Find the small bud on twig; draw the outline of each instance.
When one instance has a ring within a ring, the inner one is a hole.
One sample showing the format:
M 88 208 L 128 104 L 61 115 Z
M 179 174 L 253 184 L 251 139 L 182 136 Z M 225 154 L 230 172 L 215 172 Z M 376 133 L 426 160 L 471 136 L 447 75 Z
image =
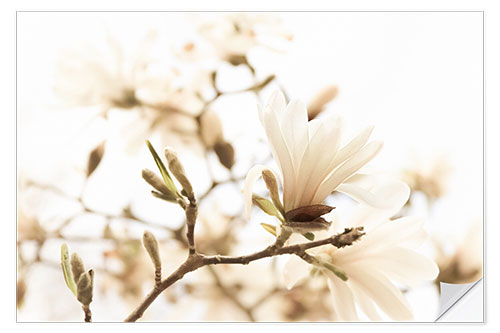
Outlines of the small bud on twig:
M 185 171 L 181 163 L 178 158 L 177 154 L 170 148 L 166 148 L 164 152 L 167 160 L 168 164 L 170 170 L 181 185 L 186 195 L 190 200 L 194 198 L 194 194 L 192 186 L 189 180 L 186 175 Z
M 66 244 L 62 244 L 61 249 L 61 263 L 64 277 L 67 285 L 76 297 L 78 301 L 82 304 L 82 308 L 85 314 L 85 321 L 90 323 L 92 315 L 89 305 L 92 301 L 93 293 L 94 271 L 92 269 L 85 273 L 85 271 L 83 263 L 80 257 L 75 253 L 72 254 L 70 262 L 69 257 L 69 252 Z
M 155 237 L 151 232 L 147 231 L 145 231 L 143 235 L 143 244 L 149 255 L 155 267 L 157 267 L 161 266 L 161 263 L 159 255 L 158 243 Z
M 92 302 L 93 290 L 93 274 L 94 276 L 93 270 L 89 270 L 89 271 L 82 274 L 79 279 L 77 285 L 77 298 L 80 303 L 87 306 Z
M 153 157 L 162 176 L 164 183 L 164 184 L 167 188 L 169 193 L 177 198 L 181 198 L 181 196 L 178 191 L 174 183 L 163 162 L 158 155 L 151 143 L 147 140 L 146 139 L 146 143 Z
M 144 180 L 154 188 L 160 192 L 166 195 L 170 195 L 173 196 L 166 186 L 161 178 L 157 176 L 154 172 L 148 169 L 143 169 L 142 172 L 142 176 Z
M 70 261 L 72 273 L 73 275 L 74 281 L 79 281 L 79 280 L 81 276 L 85 271 L 85 269 L 83 263 L 81 259 L 77 253 L 73 253 L 71 256 L 71 261 Z
M 161 262 L 159 252 L 158 243 L 154 235 L 150 231 L 145 231 L 143 235 L 143 244 L 146 250 L 152 261 L 155 268 L 155 285 L 158 286 L 161 282 Z
M 262 171 L 262 176 L 268 189 L 270 193 L 271 198 L 274 205 L 280 212 L 284 213 L 284 209 L 281 202 L 279 197 L 278 186 L 277 180 L 273 172 L 267 169 L 266 169 Z

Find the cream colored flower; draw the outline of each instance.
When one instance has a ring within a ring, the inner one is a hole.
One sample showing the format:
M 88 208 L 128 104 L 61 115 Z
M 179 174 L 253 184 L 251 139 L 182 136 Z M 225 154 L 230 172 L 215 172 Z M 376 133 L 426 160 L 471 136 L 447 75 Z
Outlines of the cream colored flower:
M 374 177 L 362 174 L 357 174 L 358 170 L 375 157 L 384 144 L 378 141 L 367 142 L 374 127 L 369 127 L 362 131 L 347 144 L 341 148 L 342 124 L 341 119 L 335 116 L 324 119 L 315 119 L 309 122 L 306 107 L 300 101 L 293 101 L 286 105 L 285 98 L 281 92 L 275 92 L 263 110 L 259 106 L 259 116 L 266 133 L 275 160 L 281 172 L 283 188 L 283 204 L 285 212 L 298 208 L 322 203 L 331 192 L 336 191 L 343 192 L 359 202 L 364 202 L 377 207 L 387 207 L 393 204 L 372 194 L 365 188 L 375 181 Z M 265 166 L 257 165 L 249 171 L 244 185 L 245 205 L 247 215 L 249 215 L 252 199 L 252 192 L 253 184 L 260 175 Z M 401 185 L 397 182 L 389 181 L 396 187 Z
M 187 82 L 190 78 L 183 77 L 179 71 L 170 64 L 163 60 L 164 55 L 155 54 L 152 49 L 158 45 L 156 31 L 150 31 L 136 48 L 131 48 L 114 37 L 109 35 L 104 41 L 97 40 L 92 45 L 80 45 L 64 50 L 57 67 L 54 89 L 56 94 L 71 105 L 78 106 L 100 106 L 104 108 L 132 109 L 138 107 L 153 106 L 160 113 L 174 112 L 178 109 L 190 113 L 195 114 L 201 110 L 203 104 L 197 97 L 191 86 Z M 192 78 L 192 82 L 201 82 L 200 77 Z
M 332 265 L 347 276 L 347 281 L 343 280 L 327 268 L 320 266 L 312 266 L 293 256 L 285 267 L 285 282 L 289 289 L 299 280 L 307 276 L 308 268 L 314 267 L 323 276 L 327 278 L 332 297 L 335 321 L 353 321 L 360 320 L 357 311 L 361 310 L 371 320 L 381 320 L 379 309 L 394 320 L 403 321 L 412 320 L 413 316 L 410 306 L 401 292 L 395 284 L 414 286 L 422 281 L 435 279 L 438 273 L 438 267 L 433 261 L 415 251 L 415 250 L 426 238 L 422 220 L 414 217 L 405 217 L 394 220 L 389 220 L 407 201 L 409 192 L 384 186 L 374 186 L 373 193 L 394 203 L 391 209 L 378 209 L 361 204 L 346 221 L 334 224 L 337 232 L 344 227 L 364 226 L 366 235 L 352 245 L 339 249 L 332 246 L 324 246 L 308 252 L 322 262 Z
M 237 63 L 240 58 L 245 56 L 250 49 L 258 45 L 265 46 L 272 49 L 269 39 L 273 39 L 292 40 L 291 34 L 283 29 L 279 17 L 272 15 L 253 14 L 247 13 L 232 13 L 204 23 L 200 25 L 200 32 L 214 47 L 219 57 L 224 60 Z
M 435 245 L 438 252 L 436 257 L 436 261 L 440 268 L 440 273 L 438 277 L 438 281 L 448 283 L 462 284 L 474 282 L 480 279 L 483 275 L 483 229 L 482 220 L 478 220 L 469 225 L 465 233 L 460 238 L 450 242 L 451 235 L 447 234 L 442 240 L 435 239 Z M 450 243 L 454 243 L 452 253 L 445 252 L 446 245 L 450 245 Z

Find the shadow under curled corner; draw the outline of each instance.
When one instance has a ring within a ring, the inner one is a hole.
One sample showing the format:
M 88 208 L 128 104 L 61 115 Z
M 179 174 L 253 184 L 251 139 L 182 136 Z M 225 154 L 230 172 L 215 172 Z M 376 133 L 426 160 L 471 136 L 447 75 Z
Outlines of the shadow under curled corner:
M 484 309 L 483 304 L 483 277 L 479 280 L 471 283 L 463 284 L 451 284 L 440 282 L 441 292 L 439 304 L 439 311 L 436 322 L 472 322 L 479 323 L 484 322 L 484 317 L 483 313 Z

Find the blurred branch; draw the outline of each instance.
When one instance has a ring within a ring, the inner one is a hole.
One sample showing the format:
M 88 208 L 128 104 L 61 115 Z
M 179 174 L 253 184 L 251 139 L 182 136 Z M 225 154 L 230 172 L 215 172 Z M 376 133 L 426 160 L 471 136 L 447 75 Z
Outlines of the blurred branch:
M 207 266 L 207 268 L 214 278 L 216 285 L 226 297 L 240 309 L 243 311 L 250 321 L 254 322 L 256 321 L 251 308 L 248 307 L 241 303 L 237 296 L 233 293 L 223 284 L 214 268 L 210 266 Z

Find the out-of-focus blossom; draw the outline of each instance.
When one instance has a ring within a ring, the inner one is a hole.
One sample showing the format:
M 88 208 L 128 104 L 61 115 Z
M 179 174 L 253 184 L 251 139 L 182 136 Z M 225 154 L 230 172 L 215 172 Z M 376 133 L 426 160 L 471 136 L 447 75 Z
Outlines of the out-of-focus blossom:
M 381 320 L 377 307 L 394 320 L 411 320 L 413 315 L 409 305 L 400 290 L 396 287 L 395 283 L 413 286 L 423 281 L 434 279 L 438 273 L 438 267 L 432 260 L 414 251 L 426 238 L 422 220 L 414 217 L 405 217 L 394 220 L 389 220 L 407 201 L 410 192 L 402 187 L 397 192 L 392 188 L 381 185 L 374 189 L 375 194 L 396 204 L 390 209 L 378 209 L 361 204 L 348 219 L 335 224 L 335 232 L 344 227 L 364 226 L 366 235 L 352 245 L 340 249 L 332 246 L 326 246 L 308 251 L 319 259 L 320 264 L 312 266 L 316 272 L 328 278 L 328 285 L 331 290 L 335 320 L 342 321 L 359 321 L 357 307 L 368 316 L 369 320 Z M 288 287 L 292 286 L 299 280 L 306 277 L 309 271 L 308 264 L 293 256 L 287 264 L 285 271 L 285 280 Z M 347 279 L 342 279 L 330 269 L 320 265 L 325 263 L 342 273 Z
M 98 106 L 107 111 L 113 108 L 125 110 L 136 109 L 142 110 L 146 108 L 153 111 L 146 113 L 150 123 L 154 123 L 157 118 L 165 118 L 172 114 L 184 114 L 194 116 L 203 108 L 203 102 L 199 98 L 197 89 L 201 89 L 201 83 L 209 80 L 200 80 L 199 76 L 188 78 L 171 64 L 150 52 L 155 42 L 155 33 L 150 33 L 135 52 L 128 51 L 117 41 L 110 36 L 107 40 L 105 46 L 100 48 L 89 46 L 82 50 L 67 50 L 59 64 L 54 88 L 57 95 L 74 106 Z
M 200 32 L 213 46 L 218 55 L 222 60 L 227 61 L 234 65 L 245 63 L 247 52 L 252 48 L 259 45 L 271 48 L 273 44 L 269 43 L 269 39 L 292 40 L 292 35 L 283 28 L 279 18 L 271 15 L 265 15 L 246 13 L 231 13 L 231 14 L 219 17 L 203 24 L 199 28 Z
M 308 119 L 311 120 L 317 117 L 324 109 L 326 105 L 330 102 L 337 96 L 338 92 L 338 87 L 333 85 L 329 85 L 320 90 L 312 99 L 307 107 L 308 111 Z
M 479 221 L 470 226 L 468 230 L 456 245 L 451 255 L 447 255 L 444 250 L 438 246 L 438 255 L 436 260 L 440 268 L 440 273 L 437 279 L 437 282 L 460 284 L 475 282 L 481 278 L 483 274 L 483 240 L 482 225 Z
M 367 143 L 373 128 L 369 127 L 361 132 L 347 144 L 341 148 L 341 134 L 342 126 L 341 119 L 336 116 L 323 119 L 315 119 L 309 122 L 306 107 L 300 101 L 293 101 L 286 105 L 285 99 L 281 91 L 272 95 L 268 103 L 263 110 L 259 107 L 259 116 L 267 135 L 272 152 L 281 172 L 283 187 L 283 202 L 285 213 L 298 208 L 322 203 L 328 195 L 334 191 L 343 192 L 358 201 L 367 203 L 377 207 L 387 207 L 393 204 L 376 196 L 365 188 L 374 182 L 373 176 L 357 174 L 359 169 L 376 156 L 383 146 L 382 142 L 376 141 Z M 248 216 L 252 201 L 252 188 L 254 183 L 266 167 L 258 165 L 250 170 L 245 181 L 244 192 L 246 203 L 245 207 Z
M 404 179 L 413 191 L 418 191 L 424 193 L 430 201 L 436 200 L 444 195 L 446 191 L 449 176 L 451 171 L 450 162 L 443 157 L 437 158 L 419 159 L 415 162 L 416 168 L 408 169 L 403 172 Z
M 207 148 L 212 149 L 215 145 L 215 144 L 224 140 L 223 133 L 222 123 L 219 117 L 216 112 L 211 109 L 209 109 L 201 115 L 200 120 L 200 132 L 201 138 L 203 142 Z
M 27 215 L 22 209 L 18 209 L 18 219 L 17 223 L 18 229 L 18 241 L 32 240 L 41 241 L 45 240 L 46 233 L 45 229 L 41 225 L 36 217 Z

